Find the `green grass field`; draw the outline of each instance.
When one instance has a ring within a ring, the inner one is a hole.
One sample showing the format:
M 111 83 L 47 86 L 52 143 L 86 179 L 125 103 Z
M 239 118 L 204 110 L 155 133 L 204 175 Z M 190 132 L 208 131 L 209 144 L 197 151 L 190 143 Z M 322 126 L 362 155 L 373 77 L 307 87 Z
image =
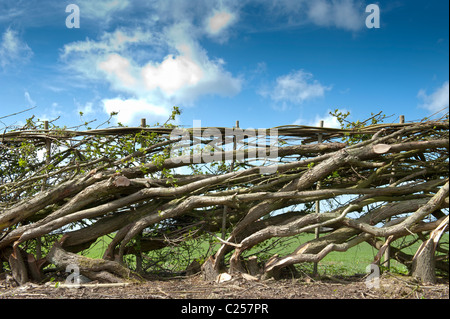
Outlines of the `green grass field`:
M 362 274 L 366 273 L 366 268 L 373 260 L 378 251 L 366 242 L 351 248 L 345 252 L 331 252 L 323 259 L 318 264 L 318 271 L 320 275 L 349 276 L 356 274 Z M 314 234 L 303 234 L 294 239 L 280 251 L 276 248 L 271 251 L 274 253 L 279 253 L 281 256 L 287 254 L 295 250 L 300 244 L 308 241 L 314 238 Z M 407 273 L 407 268 L 402 264 L 394 260 L 391 260 L 391 269 L 403 273 Z M 307 273 L 312 273 L 313 265 L 312 263 L 304 263 L 297 266 L 297 268 L 306 272 Z M 413 255 L 419 244 L 416 244 L 404 251 Z
M 367 243 L 363 243 L 352 248 L 345 252 L 333 252 L 329 254 L 322 260 L 318 263 L 318 271 L 320 275 L 341 276 L 350 276 L 356 274 L 362 274 L 366 273 L 366 268 L 373 260 L 378 251 Z M 167 263 L 158 263 L 159 269 L 167 269 L 173 271 L 181 271 L 185 269 L 189 263 L 196 259 L 202 260 L 218 249 L 221 244 L 216 240 L 211 244 L 206 241 L 191 241 L 187 240 L 183 245 L 165 248 L 155 252 L 147 253 L 148 259 L 157 261 L 162 256 L 170 256 L 174 257 Z M 301 244 L 314 238 L 314 234 L 303 234 L 298 236 L 280 241 L 270 240 L 256 246 L 244 254 L 244 258 L 256 253 L 261 258 L 267 258 L 276 253 L 282 256 L 288 254 L 293 251 Z M 104 236 L 82 254 L 94 258 L 101 258 L 106 248 L 111 241 L 111 237 Z M 403 264 L 391 259 L 391 272 L 407 273 L 407 269 Z M 312 273 L 313 266 L 311 262 L 297 265 L 297 269 L 309 274 Z M 420 244 L 420 240 L 403 251 L 409 254 L 414 254 Z M 135 261 L 134 256 L 127 256 L 127 262 L 133 268 Z M 413 239 L 413 235 L 400 239 L 409 241 Z M 445 234 L 441 240 L 448 242 L 448 234 Z M 173 262 L 174 259 L 178 261 L 175 265 Z M 402 244 L 397 241 L 394 245 Z

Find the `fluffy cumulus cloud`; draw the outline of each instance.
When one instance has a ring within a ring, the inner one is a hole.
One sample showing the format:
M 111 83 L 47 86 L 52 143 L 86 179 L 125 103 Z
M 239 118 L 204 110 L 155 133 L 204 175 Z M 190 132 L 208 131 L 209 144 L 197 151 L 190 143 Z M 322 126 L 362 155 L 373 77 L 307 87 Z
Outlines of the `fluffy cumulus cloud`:
M 170 111 L 165 106 L 155 105 L 150 101 L 149 101 L 144 98 L 135 99 L 133 98 L 119 98 L 107 99 L 103 100 L 104 109 L 109 115 L 113 112 L 119 112 L 119 122 L 128 124 L 132 123 L 136 123 L 136 118 L 141 117 L 146 118 L 152 122 L 163 121 L 168 119 L 170 115 Z
M 132 92 L 138 84 L 137 80 L 131 73 L 133 68 L 130 61 L 126 58 L 118 54 L 114 53 L 109 55 L 103 60 L 98 62 L 97 67 L 100 70 L 104 71 L 105 75 L 113 87 L 118 90 L 127 90 Z
M 18 32 L 9 28 L 1 35 L 0 42 L 0 67 L 4 68 L 11 65 L 17 66 L 18 64 L 25 63 L 29 61 L 33 54 L 33 53 L 29 46 L 19 38 Z
M 269 91 L 263 91 L 259 92 L 265 97 L 268 97 L 278 104 L 281 102 L 284 108 L 288 104 L 294 104 L 301 105 L 304 101 L 324 96 L 325 92 L 331 89 L 331 87 L 323 85 L 317 80 L 314 79 L 312 74 L 303 70 L 297 70 L 277 78 L 274 88 Z
M 230 96 L 238 93 L 241 88 L 241 79 L 233 76 L 230 72 L 225 69 L 225 62 L 221 59 L 211 59 L 194 36 L 188 32 L 192 26 L 186 23 L 179 23 L 166 28 L 158 34 L 136 30 L 117 29 L 112 33 L 106 33 L 97 41 L 89 39 L 68 44 L 64 48 L 60 58 L 69 61 L 68 66 L 74 69 L 88 79 L 96 81 L 107 80 L 112 90 L 120 94 L 128 94 L 129 98 L 103 99 L 105 111 L 109 113 L 113 111 L 118 113 L 118 120 L 123 123 L 128 124 L 135 121 L 138 115 L 146 111 L 159 119 L 168 114 L 173 105 L 190 105 L 204 95 L 215 94 L 223 96 Z M 144 54 L 137 59 L 136 50 L 142 47 L 146 47 L 158 51 L 168 50 L 168 54 L 159 57 Z
M 445 81 L 443 85 L 434 90 L 431 94 L 427 94 L 425 89 L 421 89 L 418 93 L 418 98 L 423 102 L 419 105 L 433 113 L 440 111 L 444 109 L 448 109 L 449 105 L 449 81 Z

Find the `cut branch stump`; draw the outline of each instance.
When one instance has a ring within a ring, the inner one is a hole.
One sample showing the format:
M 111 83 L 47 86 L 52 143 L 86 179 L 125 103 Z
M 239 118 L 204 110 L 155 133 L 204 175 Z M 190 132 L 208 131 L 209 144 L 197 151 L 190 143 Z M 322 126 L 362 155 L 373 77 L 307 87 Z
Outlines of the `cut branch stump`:
M 425 284 L 436 284 L 435 269 L 434 246 L 432 240 L 427 240 L 418 250 L 417 254 L 413 257 L 411 275 Z

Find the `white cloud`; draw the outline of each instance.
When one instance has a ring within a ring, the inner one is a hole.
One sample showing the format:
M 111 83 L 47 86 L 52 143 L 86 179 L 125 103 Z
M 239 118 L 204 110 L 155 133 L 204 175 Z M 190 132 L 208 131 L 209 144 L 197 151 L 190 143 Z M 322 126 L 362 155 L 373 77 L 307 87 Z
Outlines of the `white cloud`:
M 26 43 L 20 40 L 18 36 L 18 32 L 8 28 L 3 34 L 0 41 L 0 67 L 4 68 L 10 65 L 15 65 L 15 67 L 17 63 L 25 63 L 29 61 L 33 54 L 32 50 L 29 47 Z
M 61 55 L 61 59 L 66 59 L 72 54 L 80 55 L 93 53 L 96 52 L 103 52 L 105 53 L 110 52 L 119 51 L 123 50 L 128 43 L 127 39 L 134 38 L 136 37 L 128 35 L 121 30 L 117 30 L 112 33 L 105 33 L 101 36 L 99 41 L 94 41 L 88 38 L 84 41 L 78 41 L 69 43 L 64 45 Z
M 152 33 L 143 31 L 139 28 L 129 30 L 129 29 L 118 29 L 110 33 L 106 32 L 101 35 L 99 41 L 90 40 L 89 38 L 84 41 L 80 41 L 74 42 L 64 45 L 63 51 L 61 56 L 64 58 L 73 53 L 79 54 L 97 52 L 95 53 L 100 53 L 104 52 L 108 53 L 127 50 L 133 45 L 138 45 L 151 42 L 153 39 Z
M 151 59 L 143 65 L 139 65 L 133 58 L 124 52 L 120 54 L 112 53 L 97 61 L 97 67 L 104 73 L 114 89 L 150 99 L 155 102 L 162 101 L 173 103 L 192 103 L 203 95 L 214 94 L 225 96 L 233 95 L 239 92 L 241 87 L 241 80 L 232 76 L 230 72 L 226 71 L 223 67 L 225 63 L 222 59 L 211 60 L 205 50 L 187 33 L 188 26 L 181 24 L 172 26 L 165 31 L 166 45 L 175 53 L 167 55 L 160 60 Z
M 28 91 L 27 90 L 24 94 L 26 101 L 27 99 L 28 105 L 33 107 L 36 106 L 36 102 L 32 99 Z
M 104 110 L 107 114 L 111 114 L 113 112 L 118 112 L 117 118 L 118 122 L 125 124 L 137 123 L 137 118 L 140 116 L 147 119 L 148 121 L 153 123 L 159 121 L 164 121 L 168 119 L 171 113 L 166 107 L 162 106 L 155 105 L 145 99 L 125 99 L 118 97 L 113 99 L 106 99 L 102 100 L 103 104 Z
M 274 102 L 281 103 L 285 106 L 286 102 L 290 102 L 292 104 L 301 104 L 306 100 L 307 100 L 319 97 L 323 97 L 326 91 L 331 89 L 331 87 L 325 86 L 318 81 L 313 79 L 313 75 L 310 73 L 303 70 L 297 70 L 299 71 L 294 71 L 286 75 L 281 76 L 277 78 L 275 87 L 269 92 L 265 91 L 261 92 L 261 95 L 270 97 Z
M 167 96 L 170 97 L 175 95 L 182 89 L 194 86 L 198 84 L 204 76 L 204 73 L 200 65 L 187 56 L 180 55 L 178 56 L 169 55 L 160 63 L 151 62 L 141 69 L 147 90 L 154 90 L 158 88 Z
M 210 34 L 215 35 L 219 34 L 222 31 L 228 27 L 235 19 L 235 14 L 229 12 L 229 11 L 223 10 L 225 11 L 215 11 L 213 15 L 206 21 L 208 21 L 207 26 L 207 30 Z
M 310 21 L 319 26 L 330 26 L 352 31 L 360 30 L 363 26 L 364 21 L 364 9 L 361 4 L 351 0 L 334 0 L 330 1 L 324 0 L 317 0 L 312 2 L 311 0 L 307 15 Z
M 207 53 L 190 34 L 189 26 L 184 23 L 173 26 L 167 30 L 166 35 L 168 40 L 168 44 L 175 50 L 175 54 L 170 54 L 165 57 L 162 62 L 151 61 L 142 68 L 142 74 L 145 81 L 146 88 L 151 91 L 158 89 L 166 99 L 170 99 L 177 103 L 191 103 L 205 95 L 215 94 L 223 96 L 231 96 L 237 94 L 241 88 L 241 79 L 233 77 L 232 74 L 224 69 L 225 62 L 221 59 L 212 60 L 208 57 Z
M 123 116 L 119 115 L 122 123 L 127 124 L 134 120 L 132 114 L 141 112 L 146 106 L 149 112 L 159 116 L 163 107 L 167 112 L 174 105 L 184 104 L 183 106 L 191 104 L 204 95 L 215 94 L 225 96 L 230 96 L 238 93 L 241 88 L 241 79 L 235 77 L 229 72 L 224 69 L 225 62 L 221 59 L 210 59 L 205 51 L 199 44 L 189 23 L 184 22 L 173 25 L 164 29 L 159 35 L 156 31 L 152 34 L 138 30 L 128 31 L 121 29 L 111 33 L 104 33 L 98 41 L 89 40 L 81 41 L 65 45 L 61 58 L 68 63 L 68 67 L 76 71 L 84 77 L 97 82 L 107 80 L 113 90 L 119 93 L 126 93 L 130 95 L 130 102 L 126 103 L 127 99 L 114 100 L 120 107 Z M 145 48 L 151 53 L 146 56 L 142 54 L 138 60 L 135 48 Z M 151 54 L 153 50 L 160 51 L 165 50 L 170 52 L 159 59 Z M 108 109 L 111 104 L 106 102 Z
M 422 100 L 422 104 L 420 106 L 432 112 L 437 112 L 443 109 L 448 109 L 449 105 L 449 81 L 445 81 L 442 86 L 438 88 L 432 93 L 429 96 L 424 89 L 419 90 L 417 97 Z
M 100 70 L 104 71 L 107 76 L 109 80 L 115 88 L 120 90 L 125 89 L 132 91 L 136 87 L 137 83 L 137 79 L 131 74 L 132 70 L 132 66 L 130 61 L 123 57 L 118 54 L 114 53 L 106 57 L 106 60 L 99 62 L 97 66 Z M 116 86 L 118 82 L 120 85 Z
M 98 41 L 92 40 L 88 38 L 84 41 L 77 41 L 64 45 L 60 55 L 61 60 L 67 63 L 66 65 L 69 70 L 81 74 L 85 79 L 102 81 L 104 77 L 104 70 L 99 67 L 101 63 L 106 61 L 113 54 L 129 56 L 134 56 L 141 51 L 138 48 L 158 42 L 154 35 L 149 32 L 143 31 L 139 28 L 132 30 L 119 28 L 110 33 L 106 32 L 101 35 Z M 105 64 L 103 67 L 107 67 Z

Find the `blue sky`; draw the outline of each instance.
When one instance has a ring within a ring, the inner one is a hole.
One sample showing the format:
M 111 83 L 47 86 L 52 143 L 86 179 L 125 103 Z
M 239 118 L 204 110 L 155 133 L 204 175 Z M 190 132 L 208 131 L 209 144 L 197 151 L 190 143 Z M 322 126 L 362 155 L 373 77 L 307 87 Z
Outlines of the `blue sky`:
M 33 114 L 42 120 L 60 118 L 55 124 L 70 126 L 78 125 L 87 120 L 97 119 L 98 124 L 102 123 L 113 110 L 119 112 L 117 120 L 129 126 L 137 126 L 143 116 L 150 123 L 165 121 L 174 105 L 179 106 L 183 112 L 177 123 L 191 127 L 194 120 L 201 120 L 203 126 L 233 126 L 238 119 L 242 128 L 262 128 L 292 124 L 315 125 L 322 119 L 327 127 L 337 125 L 327 113 L 337 108 L 351 112 L 353 120 L 362 120 L 379 111 L 394 116 L 388 120 L 397 121 L 400 114 L 406 115 L 406 121 L 421 119 L 449 106 L 449 2 L 441 0 L 422 1 L 410 0 L 385 1 L 333 0 L 282 0 L 276 1 L 252 0 L 228 1 L 194 0 L 134 1 L 102 0 L 96 1 L 0 0 L 0 118 L 36 105 L 32 111 L 1 119 L 0 127 L 23 124 L 25 119 Z M 380 28 L 366 28 L 366 5 L 377 4 L 380 10 Z M 74 12 L 65 10 L 70 3 L 79 7 L 80 28 L 67 28 L 65 19 Z

